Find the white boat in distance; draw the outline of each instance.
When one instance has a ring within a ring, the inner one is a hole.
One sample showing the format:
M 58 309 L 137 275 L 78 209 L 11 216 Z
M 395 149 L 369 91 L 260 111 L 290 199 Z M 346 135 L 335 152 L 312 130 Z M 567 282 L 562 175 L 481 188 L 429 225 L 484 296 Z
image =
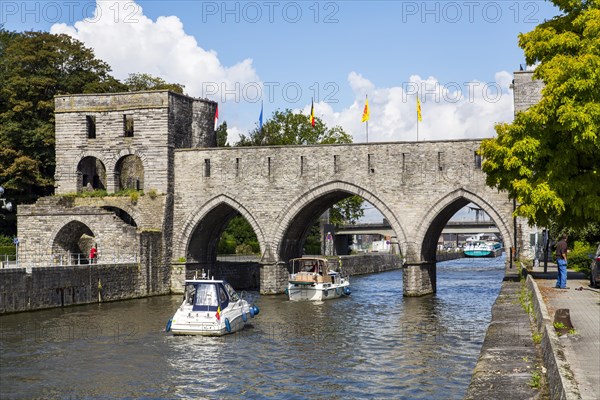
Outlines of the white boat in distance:
M 167 325 L 166 332 L 172 331 L 173 335 L 191 335 L 220 336 L 242 330 L 249 317 L 252 318 L 259 313 L 258 307 L 250 304 L 239 296 L 229 283 L 223 280 L 205 279 L 185 280 L 184 298 L 183 302 Z
M 487 241 L 478 240 L 474 241 L 471 241 L 465 244 L 463 251 L 466 257 L 496 257 L 501 255 L 503 250 L 503 246 L 500 242 L 492 241 Z
M 327 259 L 318 257 L 304 257 L 290 260 L 291 273 L 289 277 L 288 286 L 286 290 L 289 300 L 294 301 L 308 300 L 317 301 L 338 298 L 344 296 L 350 295 L 349 281 L 347 277 L 342 277 L 340 271 L 335 271 L 330 269 Z

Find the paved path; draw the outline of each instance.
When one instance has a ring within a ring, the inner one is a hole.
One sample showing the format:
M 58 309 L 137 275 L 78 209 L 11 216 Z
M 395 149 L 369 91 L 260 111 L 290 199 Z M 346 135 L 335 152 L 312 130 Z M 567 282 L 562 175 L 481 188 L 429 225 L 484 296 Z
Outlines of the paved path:
M 589 288 L 589 280 L 583 280 L 581 274 L 569 272 L 567 285 L 570 289 L 566 290 L 555 289 L 556 277 L 556 267 L 550 265 L 545 275 L 542 268 L 536 268 L 532 274 L 539 288 L 547 308 L 550 318 L 553 319 L 556 309 L 569 309 L 571 321 L 576 331 L 575 335 L 568 334 L 560 337 L 560 342 L 563 346 L 565 357 L 571 368 L 583 399 L 600 400 L 600 290 Z

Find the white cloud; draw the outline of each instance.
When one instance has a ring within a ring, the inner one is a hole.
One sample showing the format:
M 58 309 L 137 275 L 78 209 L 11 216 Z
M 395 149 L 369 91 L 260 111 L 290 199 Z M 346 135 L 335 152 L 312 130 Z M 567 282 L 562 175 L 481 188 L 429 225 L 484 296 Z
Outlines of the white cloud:
M 419 123 L 419 140 L 436 140 L 491 137 L 495 134 L 494 125 L 499 122 L 510 122 L 513 117 L 513 105 L 512 92 L 509 87 L 513 75 L 505 71 L 496 73 L 494 82 L 484 82 L 476 80 L 467 83 L 439 82 L 434 76 L 424 79 L 417 75 L 410 76 L 408 80 L 399 86 L 378 88 L 370 81 L 354 71 L 348 74 L 348 82 L 354 93 L 354 102 L 341 111 L 334 111 L 330 104 L 320 102 L 315 104 L 315 114 L 324 120 L 327 125 L 340 125 L 349 133 L 353 135 L 355 142 L 363 142 L 367 139 L 365 125 L 361 120 L 366 94 L 368 94 L 370 111 L 369 130 L 369 141 L 411 141 L 417 138 L 416 92 L 420 92 L 422 115 L 423 121 Z M 308 113 L 311 105 L 307 105 L 301 112 Z
M 215 51 L 202 49 L 193 36 L 186 34 L 181 20 L 175 16 L 162 16 L 153 21 L 144 15 L 140 5 L 129 0 L 97 0 L 94 17 L 76 22 L 73 27 L 65 24 L 56 24 L 51 27 L 51 33 L 65 33 L 81 41 L 87 46 L 93 48 L 97 57 L 105 61 L 112 67 L 114 76 L 122 80 L 132 73 L 148 73 L 162 78 L 168 82 L 175 82 L 185 85 L 185 91 L 190 95 L 203 97 L 217 91 L 210 97 L 216 99 L 221 89 L 233 87 L 237 83 L 243 85 L 248 82 L 260 82 L 251 60 L 247 59 L 229 67 L 222 65 Z M 207 82 L 212 84 L 206 87 Z
M 422 78 L 418 75 L 412 75 L 404 83 L 388 87 L 378 87 L 367 77 L 352 70 L 346 78 L 353 96 L 348 102 L 340 98 L 341 109 L 322 101 L 315 104 L 315 113 L 329 126 L 340 125 L 359 142 L 365 142 L 365 126 L 361 119 L 366 94 L 370 103 L 369 141 L 413 141 L 417 137 L 416 102 L 416 91 L 421 93 L 423 122 L 419 123 L 419 140 L 478 138 L 494 136 L 494 123 L 513 120 L 512 92 L 509 88 L 513 75 L 505 71 L 496 73 L 494 82 L 487 83 L 475 80 L 469 83 L 440 82 L 434 77 Z M 197 97 L 209 97 L 218 101 L 231 103 L 231 97 L 227 98 L 223 89 L 230 90 L 248 85 L 265 90 L 251 59 L 246 59 L 230 66 L 223 65 L 215 51 L 202 48 L 193 36 L 186 34 L 181 20 L 175 16 L 161 16 L 154 21 L 145 16 L 141 7 L 130 0 L 97 0 L 95 15 L 91 18 L 77 22 L 73 25 L 55 24 L 51 29 L 51 33 L 67 33 L 95 50 L 96 57 L 108 62 L 117 78 L 124 79 L 129 73 L 143 72 L 159 76 L 167 81 L 184 84 L 187 94 Z M 222 120 L 228 120 L 230 143 L 255 126 L 258 113 L 256 103 L 247 105 L 243 98 L 222 109 Z M 310 103 L 298 112 L 309 113 Z M 287 108 L 274 103 L 275 108 Z

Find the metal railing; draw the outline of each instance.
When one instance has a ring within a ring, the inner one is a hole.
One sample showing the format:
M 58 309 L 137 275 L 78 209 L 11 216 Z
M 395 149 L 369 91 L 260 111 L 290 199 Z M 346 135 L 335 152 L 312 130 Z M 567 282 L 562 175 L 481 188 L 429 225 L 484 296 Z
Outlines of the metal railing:
M 41 267 L 85 265 L 120 264 L 138 263 L 140 258 L 138 253 L 128 254 L 117 253 L 113 254 L 102 254 L 97 258 L 93 260 L 89 260 L 89 255 L 84 253 L 62 253 L 58 254 L 46 254 L 42 255 L 38 254 L 31 259 L 17 259 L 15 255 L 0 255 L 0 268 L 12 268 L 37 266 Z
M 137 253 L 131 254 L 102 254 L 94 259 L 90 259 L 88 254 L 82 253 L 68 253 L 66 254 L 53 254 L 51 257 L 52 265 L 60 266 L 100 264 L 112 264 L 135 263 L 139 262 L 139 256 Z

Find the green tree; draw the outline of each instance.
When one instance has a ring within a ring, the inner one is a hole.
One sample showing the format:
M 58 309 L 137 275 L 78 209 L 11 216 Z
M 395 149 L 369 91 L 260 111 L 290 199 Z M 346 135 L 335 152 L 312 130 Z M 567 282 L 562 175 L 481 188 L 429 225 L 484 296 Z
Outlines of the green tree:
M 229 147 L 229 145 L 227 142 L 227 123 L 225 120 L 223 123 L 218 126 L 216 132 L 217 142 L 217 146 L 220 147 Z
M 39 32 L 14 33 L 0 28 L 0 184 L 7 189 L 6 196 L 16 203 L 27 203 L 35 201 L 39 196 L 51 194 L 55 164 L 54 147 L 54 96 L 59 94 L 125 91 L 126 87 L 111 76 L 108 64 L 95 58 L 92 50 L 84 47 L 82 43 L 66 35 L 55 35 Z M 17 229 L 13 218 L 7 218 L 2 230 L 2 234 L 14 234 Z
M 105 63 L 95 58 L 92 50 L 67 35 L 56 35 L 40 32 L 28 32 L 21 34 L 10 34 L 3 31 L 1 43 L 8 43 L 2 50 L 0 61 L 0 145 L 3 150 L 2 157 L 3 161 L 0 182 L 10 189 L 27 194 L 47 192 L 47 188 L 52 185 L 55 162 L 54 157 L 54 96 L 59 94 L 115 91 L 125 88 L 109 74 L 111 68 Z
M 600 14 L 598 0 L 551 0 L 564 13 L 539 25 L 532 32 L 519 35 L 519 45 L 524 51 L 527 63 L 531 65 L 538 64 L 533 76 L 545 83 L 541 101 L 524 112 L 519 113 L 512 124 L 501 124 L 496 127 L 497 137 L 482 142 L 481 153 L 484 158 L 483 169 L 487 174 L 488 185 L 504 190 L 519 203 L 515 214 L 528 218 L 529 223 L 548 226 L 552 220 L 560 226 L 576 228 L 600 222 Z
M 329 128 L 324 124 L 320 118 L 316 117 L 314 128 L 311 124 L 308 116 L 302 114 L 294 113 L 289 108 L 282 112 L 278 110 L 273 113 L 272 117 L 263 124 L 262 131 L 257 127 L 247 135 L 241 135 L 237 146 L 257 146 L 280 145 L 334 144 L 335 143 L 352 143 L 352 137 L 346 133 L 341 127 L 337 126 Z
M 128 77 L 124 82 L 129 91 L 159 90 L 169 90 L 183 95 L 185 86 L 181 84 L 173 83 L 168 83 L 159 77 L 156 77 L 146 73 L 132 73 Z

